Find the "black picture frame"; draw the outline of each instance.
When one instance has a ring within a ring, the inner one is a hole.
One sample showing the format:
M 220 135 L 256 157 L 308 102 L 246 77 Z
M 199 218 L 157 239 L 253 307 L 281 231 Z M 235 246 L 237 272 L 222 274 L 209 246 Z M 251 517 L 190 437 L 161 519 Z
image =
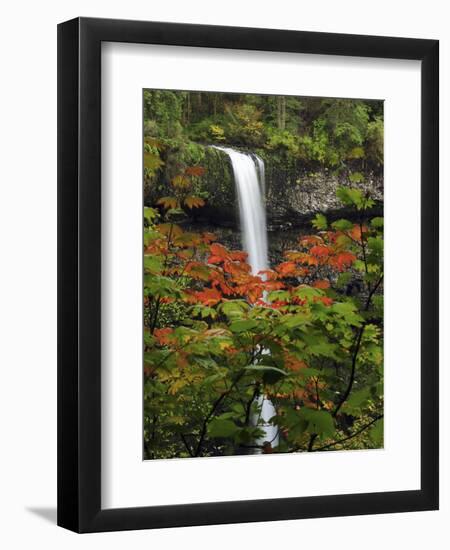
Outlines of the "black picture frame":
M 91 532 L 247 522 L 429 510 L 438 509 L 439 474 L 438 445 L 438 142 L 439 135 L 438 88 L 439 42 L 435 40 L 367 36 L 154 22 L 77 18 L 58 25 L 58 525 L 77 532 Z M 208 503 L 128 508 L 101 510 L 101 148 L 101 45 L 103 41 L 153 44 L 416 60 L 421 60 L 421 490 Z

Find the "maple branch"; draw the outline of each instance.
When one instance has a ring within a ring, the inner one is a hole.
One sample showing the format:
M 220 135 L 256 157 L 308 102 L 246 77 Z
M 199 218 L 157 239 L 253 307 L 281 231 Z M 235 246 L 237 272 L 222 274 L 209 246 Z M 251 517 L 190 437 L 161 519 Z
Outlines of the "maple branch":
M 361 244 L 365 269 L 366 275 L 368 274 L 368 268 L 366 252 L 365 243 L 363 235 L 363 228 L 362 223 L 360 220 L 359 224 L 361 236 Z M 368 284 L 369 292 L 371 291 L 371 285 L 369 280 Z
M 194 457 L 194 455 L 186 439 L 184 434 L 180 433 L 180 436 L 188 452 L 191 457 Z
M 206 434 L 208 424 L 214 415 L 217 409 L 222 402 L 231 392 L 235 386 L 245 373 L 245 370 L 242 370 L 236 377 L 229 389 L 221 394 L 220 395 L 213 404 L 210 411 L 206 417 L 203 422 L 199 440 L 194 456 L 197 457 L 199 456 Z
M 153 334 L 155 330 L 157 322 L 158 315 L 161 301 L 161 297 L 159 294 L 158 297 L 156 301 L 155 310 L 155 312 L 154 312 L 151 324 L 150 329 L 151 334 Z
M 150 330 L 151 334 L 153 334 L 156 327 L 159 311 L 160 306 L 162 297 L 159 293 L 156 301 L 155 310 L 151 323 Z M 169 253 L 169 249 L 171 245 L 171 241 L 173 229 L 173 221 L 170 226 L 169 233 L 167 237 L 167 254 L 165 258 L 163 267 L 162 272 L 164 274 L 167 268 Z
M 343 405 L 349 396 L 351 392 L 353 385 L 355 377 L 356 367 L 356 363 L 361 343 L 363 333 L 365 328 L 365 324 L 363 324 L 359 330 L 357 334 L 356 339 L 352 356 L 352 360 L 351 373 L 348 385 L 342 397 L 339 401 L 332 415 L 335 418 L 340 409 Z
M 370 305 L 372 298 L 376 291 L 379 287 L 383 280 L 384 275 L 382 274 L 379 279 L 375 285 L 371 290 L 366 301 L 365 307 L 365 311 L 367 311 Z
M 260 390 L 259 389 L 259 383 L 256 383 L 252 395 L 246 404 L 245 411 L 246 411 L 245 420 L 245 425 L 248 425 L 250 417 L 251 410 L 251 406 L 253 402 L 258 395 Z
M 348 398 L 351 392 L 353 385 L 355 377 L 356 367 L 356 363 L 361 343 L 363 333 L 365 328 L 365 324 L 363 324 L 359 330 L 356 339 L 353 353 L 352 358 L 352 365 L 350 379 L 347 388 L 332 414 L 333 417 L 336 417 L 340 409 Z M 367 311 L 370 305 L 372 297 L 381 283 L 383 279 L 383 275 L 382 275 L 370 292 L 366 302 L 365 309 Z
M 379 420 L 383 418 L 383 414 L 376 417 L 359 429 L 353 433 L 348 436 L 336 441 L 318 448 L 314 449 L 314 452 L 322 451 L 351 439 L 360 434 Z
M 309 442 L 307 451 L 310 452 L 314 451 L 313 450 L 313 446 L 315 441 L 318 436 L 318 434 L 314 433 L 315 434 L 311 434 Z
M 154 458 L 153 454 L 149 446 L 148 442 L 147 442 L 144 437 L 144 448 L 147 455 L 149 459 L 150 459 Z M 145 456 L 144 459 L 145 461 Z
M 318 383 L 318 377 L 316 377 L 315 376 L 314 381 L 316 392 L 316 408 L 319 409 L 320 407 L 320 397 Z
M 152 368 L 155 370 L 162 366 L 165 362 L 166 361 L 176 353 L 177 353 L 182 350 L 186 347 L 192 342 L 189 341 L 180 346 L 177 348 L 172 350 L 160 361 Z

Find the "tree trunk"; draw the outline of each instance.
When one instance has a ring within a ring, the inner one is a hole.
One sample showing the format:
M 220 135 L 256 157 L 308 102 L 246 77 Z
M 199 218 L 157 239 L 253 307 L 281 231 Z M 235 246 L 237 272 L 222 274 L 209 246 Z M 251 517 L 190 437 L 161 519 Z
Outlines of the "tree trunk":
M 282 96 L 281 101 L 281 127 L 280 125 L 281 130 L 285 130 L 286 122 L 286 97 L 284 96 Z
M 188 125 L 190 122 L 191 107 L 190 92 L 187 92 L 186 111 L 185 118 Z
M 283 130 L 285 129 L 286 117 L 286 100 L 285 96 L 278 96 L 277 99 L 277 125 L 278 129 Z

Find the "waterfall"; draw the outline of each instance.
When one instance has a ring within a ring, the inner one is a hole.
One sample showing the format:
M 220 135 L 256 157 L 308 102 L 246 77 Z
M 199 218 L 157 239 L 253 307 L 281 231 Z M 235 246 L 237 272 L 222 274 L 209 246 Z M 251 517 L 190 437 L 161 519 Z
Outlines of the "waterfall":
M 265 197 L 266 190 L 265 187 L 265 166 L 263 161 L 258 155 L 254 154 L 255 162 L 257 166 L 260 185 L 262 193 L 262 196 Z
M 238 199 L 240 223 L 242 229 L 243 247 L 248 255 L 248 262 L 252 269 L 252 274 L 257 275 L 259 271 L 268 269 L 268 249 L 266 219 L 264 200 L 264 163 L 258 156 L 254 155 L 255 161 L 252 155 L 239 152 L 230 148 L 215 146 L 215 148 L 225 152 L 230 158 L 233 170 Z
M 268 247 L 266 217 L 266 212 L 264 200 L 265 190 L 265 170 L 263 160 L 255 154 L 242 153 L 228 147 L 214 146 L 213 147 L 226 153 L 229 157 L 232 165 L 237 193 L 240 222 L 242 234 L 243 248 L 248 255 L 248 261 L 255 276 L 262 270 L 267 270 L 269 266 L 268 257 Z M 255 442 L 258 446 L 269 441 L 274 448 L 279 442 L 278 428 L 268 422 L 277 412 L 271 402 L 264 394 L 257 397 L 257 402 L 261 408 L 260 413 L 252 419 L 253 426 L 260 424 L 265 434 Z

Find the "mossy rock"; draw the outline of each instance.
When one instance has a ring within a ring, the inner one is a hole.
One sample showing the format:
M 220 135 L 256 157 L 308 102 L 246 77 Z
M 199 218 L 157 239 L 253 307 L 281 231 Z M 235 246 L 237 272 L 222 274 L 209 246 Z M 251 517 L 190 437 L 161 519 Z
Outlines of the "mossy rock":
M 144 182 L 144 201 L 146 205 L 154 205 L 158 199 L 164 196 L 170 196 L 173 192 L 170 181 L 177 175 L 181 173 L 186 167 L 199 165 L 205 168 L 205 174 L 197 179 L 195 184 L 194 193 L 205 199 L 206 205 L 202 208 L 194 210 L 192 214 L 195 219 L 227 226 L 236 226 L 237 222 L 236 196 L 234 178 L 231 163 L 227 154 L 210 146 L 191 142 L 173 141 L 168 148 L 161 152 L 161 157 L 164 163 L 155 175 Z
M 201 180 L 202 191 L 206 194 L 206 205 L 196 213 L 196 217 L 201 217 L 221 225 L 236 225 L 237 221 L 237 209 L 236 192 L 233 172 L 230 160 L 227 154 L 214 148 L 205 146 L 203 165 L 206 171 Z

